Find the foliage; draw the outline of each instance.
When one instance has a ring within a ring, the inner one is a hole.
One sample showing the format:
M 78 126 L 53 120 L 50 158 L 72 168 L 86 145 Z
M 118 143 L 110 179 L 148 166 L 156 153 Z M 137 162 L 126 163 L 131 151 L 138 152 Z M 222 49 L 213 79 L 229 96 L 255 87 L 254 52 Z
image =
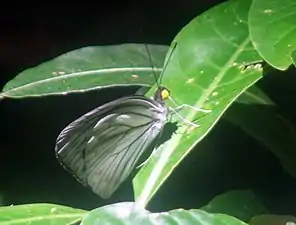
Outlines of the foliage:
M 0 224 L 23 224 L 28 221 L 32 224 L 44 224 L 48 220 L 52 224 L 73 224 L 77 223 L 86 224 L 246 224 L 265 224 L 270 218 L 261 215 L 269 213 L 249 191 L 236 192 L 233 198 L 233 192 L 218 197 L 201 209 L 184 210 L 179 209 L 161 213 L 152 213 L 143 209 L 178 165 L 210 131 L 222 117 L 239 127 L 247 133 L 260 141 L 280 160 L 282 165 L 292 176 L 296 176 L 296 169 L 294 161 L 295 133 L 289 119 L 274 110 L 279 106 L 255 84 L 273 70 L 285 70 L 295 63 L 296 34 L 295 29 L 295 1 L 291 0 L 229 0 L 210 9 L 195 18 L 182 29 L 172 41 L 171 47 L 154 45 L 148 45 L 149 55 L 144 44 L 126 44 L 101 47 L 88 47 L 69 52 L 43 64 L 23 71 L 14 79 L 7 83 L 0 94 L 1 98 L 16 98 L 41 97 L 51 95 L 62 95 L 74 92 L 82 92 L 114 86 L 125 86 L 135 84 L 152 87 L 145 95 L 151 97 L 157 86 L 154 82 L 154 75 L 159 75 L 165 65 L 162 76 L 162 84 L 170 89 L 175 102 L 212 110 L 204 116 L 192 109 L 180 111 L 183 118 L 191 121 L 197 120 L 200 127 L 193 129 L 181 124 L 169 140 L 162 144 L 133 179 L 135 203 L 128 202 L 101 207 L 89 212 L 57 205 L 38 204 L 4 207 L 0 208 Z M 290 218 L 284 222 L 295 222 L 294 218 Z M 180 123 L 179 118 L 172 119 Z M 151 61 L 155 67 L 151 69 Z M 174 107 L 173 102 L 167 104 Z

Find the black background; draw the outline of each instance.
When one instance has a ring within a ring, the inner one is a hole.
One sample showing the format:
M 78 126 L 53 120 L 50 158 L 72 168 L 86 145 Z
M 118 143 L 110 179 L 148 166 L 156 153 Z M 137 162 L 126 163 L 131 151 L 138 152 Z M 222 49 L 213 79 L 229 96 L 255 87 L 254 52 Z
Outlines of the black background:
M 52 5 L 34 4 L 16 9 L 12 6 L 2 7 L 0 18 L 1 31 L 0 36 L 0 66 L 2 86 L 23 70 L 53 58 L 68 51 L 87 46 L 127 43 L 136 43 L 169 44 L 181 28 L 197 15 L 222 1 L 208 1 L 186 0 L 180 1 L 152 0 L 150 1 L 116 1 L 90 3 L 84 2 Z M 137 87 L 115 88 L 81 94 L 18 100 L 7 99 L 1 102 L 0 121 L 1 126 L 0 165 L 1 172 L 0 183 L 0 203 L 4 205 L 41 202 L 57 203 L 85 209 L 91 209 L 98 206 L 132 199 L 131 179 L 124 183 L 111 199 L 103 201 L 81 185 L 60 166 L 54 156 L 54 146 L 56 137 L 63 127 L 82 114 L 97 106 L 122 96 L 134 93 Z M 284 172 L 275 157 L 257 141 L 227 121 L 221 120 L 213 130 L 181 164 L 162 187 L 149 205 L 151 211 L 161 211 L 176 208 L 197 208 L 206 204 L 215 196 L 228 190 L 249 188 L 254 190 L 263 203 L 273 212 L 284 213 L 295 213 L 296 188 L 294 179 Z M 294 93 L 294 70 L 279 79 L 277 74 L 261 80 L 260 85 L 287 111 L 292 111 L 295 100 L 291 97 Z

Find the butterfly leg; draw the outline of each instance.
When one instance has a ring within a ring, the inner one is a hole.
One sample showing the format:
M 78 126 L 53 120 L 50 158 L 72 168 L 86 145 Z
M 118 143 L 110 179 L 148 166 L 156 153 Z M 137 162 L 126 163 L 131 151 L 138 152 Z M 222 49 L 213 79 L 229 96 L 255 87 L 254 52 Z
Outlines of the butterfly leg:
M 186 104 L 178 105 L 171 97 L 170 99 L 175 106 L 177 106 L 175 109 L 176 113 L 177 112 L 185 107 L 187 107 L 196 111 L 207 113 L 211 112 L 211 110 L 207 110 L 196 107 Z
M 177 110 L 177 112 L 185 107 L 187 107 L 194 110 L 205 113 L 208 113 L 212 111 L 210 110 L 203 109 L 196 107 L 186 104 L 183 104 L 179 106 L 175 109 L 176 112 Z
M 182 120 L 191 125 L 197 127 L 199 127 L 199 125 L 192 122 L 188 120 L 178 113 L 176 109 L 171 108 L 171 111 L 174 111 L 172 112 Z

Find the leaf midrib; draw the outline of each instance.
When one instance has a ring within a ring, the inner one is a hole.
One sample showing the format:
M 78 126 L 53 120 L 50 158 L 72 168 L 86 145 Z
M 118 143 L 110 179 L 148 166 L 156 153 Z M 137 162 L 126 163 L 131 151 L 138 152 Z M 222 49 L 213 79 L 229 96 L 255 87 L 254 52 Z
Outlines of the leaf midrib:
M 149 193 L 151 198 L 153 187 L 156 191 L 160 185 L 156 186 L 155 185 L 156 182 L 168 160 L 179 144 L 185 132 L 186 132 L 187 126 L 182 126 L 180 132 L 179 131 L 165 148 L 169 150 L 164 151 L 160 154 L 160 158 L 156 162 L 155 166 L 152 172 L 153 176 L 148 178 L 147 184 L 144 189 L 139 199 L 138 205 L 144 207 L 149 200 Z M 194 106 L 199 107 L 205 103 L 208 97 L 214 90 L 221 81 L 224 76 L 229 68 L 231 66 L 241 53 L 242 49 L 244 49 L 250 41 L 248 36 L 239 46 L 227 62 L 214 80 L 197 101 Z M 195 110 L 191 110 L 191 112 L 186 117 L 187 120 L 190 121 L 195 117 L 197 113 Z M 179 164 L 179 163 L 187 154 L 183 154 L 179 159 L 175 165 Z M 203 134 L 197 141 L 198 141 L 202 138 L 208 133 L 210 129 Z M 193 144 L 187 152 L 189 153 L 193 146 Z M 164 180 L 169 176 L 168 172 Z
M 39 85 L 45 83 L 49 83 L 54 81 L 66 79 L 66 78 L 79 77 L 91 75 L 95 75 L 105 73 L 125 72 L 137 72 L 150 71 L 161 72 L 163 68 L 159 68 L 143 67 L 126 67 L 124 68 L 115 68 L 103 69 L 86 71 L 73 73 L 49 78 L 42 80 L 37 81 L 27 84 L 17 87 L 13 88 L 9 90 L 5 90 L 1 93 L 6 93 L 17 91 Z

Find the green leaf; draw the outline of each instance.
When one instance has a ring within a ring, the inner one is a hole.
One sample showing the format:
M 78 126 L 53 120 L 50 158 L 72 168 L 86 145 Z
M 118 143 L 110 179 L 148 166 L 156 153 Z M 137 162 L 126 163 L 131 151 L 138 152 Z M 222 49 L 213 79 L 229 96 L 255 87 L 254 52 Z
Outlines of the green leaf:
M 135 204 L 131 202 L 123 202 L 115 204 L 102 207 L 94 210 L 87 213 L 82 221 L 81 225 L 93 225 L 97 224 L 104 225 L 108 225 L 112 224 L 117 225 L 156 225 L 160 224 L 175 225 L 191 224 L 198 225 L 209 225 L 207 224 L 216 225 L 226 224 L 229 225 L 243 225 L 246 224 L 233 217 L 227 215 L 219 214 L 213 214 L 207 213 L 201 210 L 194 209 L 190 210 L 178 209 L 167 212 L 161 213 L 151 213 L 148 211 L 141 208 L 137 208 Z
M 292 64 L 291 52 L 296 49 L 296 2 L 293 0 L 253 0 L 253 3 L 250 9 L 249 20 L 250 37 L 254 45 L 257 50 L 267 63 L 278 69 L 283 70 L 287 69 Z
M 221 213 L 233 216 L 241 220 L 246 222 L 250 220 L 254 216 L 268 213 L 267 209 L 265 208 L 253 193 L 252 191 L 248 190 L 235 190 L 220 195 L 215 197 L 210 203 L 200 209 L 207 212 L 212 213 Z
M 293 63 L 296 68 L 296 51 L 293 51 L 291 54 Z
M 151 85 L 155 83 L 155 75 L 159 75 L 162 70 L 162 66 L 168 47 L 159 45 L 149 45 L 149 49 L 150 59 L 144 44 L 123 44 L 121 45 L 107 46 L 87 47 L 72 51 L 62 55 L 52 60 L 39 65 L 33 68 L 28 69 L 22 72 L 12 80 L 6 84 L 0 97 L 17 97 L 40 96 L 58 94 L 63 94 L 71 92 L 82 92 L 95 89 L 99 89 L 103 87 L 123 85 Z M 153 72 L 151 62 L 155 68 Z
M 223 118 L 224 118 L 238 126 L 248 134 L 259 140 L 262 143 L 279 159 L 282 165 L 292 176 L 296 177 L 296 167 L 295 162 L 296 154 L 295 150 L 296 146 L 296 131 L 292 124 L 286 116 L 279 113 L 276 105 L 265 93 L 255 86 L 252 86 L 241 95 L 225 114 Z
M 262 77 L 262 71 L 260 64 L 248 65 L 251 63 L 260 62 L 261 59 L 253 47 L 248 35 L 247 17 L 251 0 L 239 1 L 241 0 L 231 0 L 215 7 L 204 13 L 193 20 L 181 30 L 174 40 L 172 46 L 177 42 L 176 48 L 172 47 L 168 54 L 167 59 L 168 63 L 163 75 L 163 84 L 170 89 L 172 98 L 179 104 L 188 104 L 197 108 L 210 109 L 213 111 L 205 115 L 205 114 L 189 108 L 180 111 L 181 116 L 187 120 L 192 121 L 198 117 L 199 129 L 192 126 L 188 128 L 188 123 L 181 124 L 177 132 L 173 134 L 171 139 L 160 146 L 150 159 L 141 169 L 133 181 L 135 193 L 135 198 L 139 205 L 145 206 L 151 198 L 160 187 L 173 170 L 190 151 L 214 126 L 225 111 L 238 96 Z M 150 96 L 154 93 L 152 90 L 146 95 Z M 173 103 L 169 102 L 170 107 L 175 107 Z M 177 116 L 175 120 L 182 121 Z M 173 51 L 169 60 L 168 62 L 169 55 Z
M 237 98 L 235 102 L 231 107 L 231 108 L 235 108 L 236 103 L 240 104 L 251 105 L 261 105 L 273 107 L 277 105 L 269 98 L 269 96 L 258 87 L 255 85 L 254 85 L 249 88 L 241 95 Z M 227 114 L 226 112 L 225 117 Z
M 252 219 L 249 224 L 250 225 L 296 225 L 296 217 L 287 215 L 261 215 L 253 218 Z
M 25 205 L 20 205 L 12 206 L 0 207 L 0 225 L 22 225 L 26 224 L 35 225 L 42 225 L 46 224 L 55 225 L 62 225 L 71 224 L 77 221 L 81 220 L 86 211 L 80 209 L 76 209 L 64 206 L 61 206 L 53 204 L 29 204 Z

